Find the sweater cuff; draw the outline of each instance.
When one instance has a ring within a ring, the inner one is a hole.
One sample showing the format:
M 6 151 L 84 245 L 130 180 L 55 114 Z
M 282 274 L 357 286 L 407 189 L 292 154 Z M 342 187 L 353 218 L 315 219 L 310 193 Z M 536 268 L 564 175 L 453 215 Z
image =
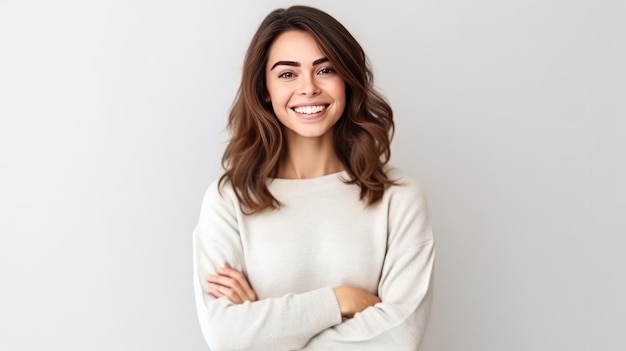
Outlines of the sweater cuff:
M 319 321 L 327 325 L 333 326 L 342 322 L 341 310 L 336 295 L 331 287 L 325 287 L 308 292 L 316 296 L 311 300 L 316 301 L 315 309 L 319 312 L 315 314 Z

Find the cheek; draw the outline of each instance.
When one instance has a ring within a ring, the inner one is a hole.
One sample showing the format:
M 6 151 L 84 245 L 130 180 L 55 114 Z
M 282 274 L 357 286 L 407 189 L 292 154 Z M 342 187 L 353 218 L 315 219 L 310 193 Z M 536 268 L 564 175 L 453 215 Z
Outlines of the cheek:
M 277 97 L 277 93 L 279 90 L 279 88 L 275 82 L 272 82 L 267 79 L 266 78 L 266 83 L 265 85 L 267 93 L 268 96 L 273 99 L 276 95 Z
M 334 93 L 335 98 L 336 102 L 344 107 L 345 110 L 346 102 L 346 89 L 344 85 L 337 87 Z
M 288 91 L 285 87 L 275 86 L 276 85 L 272 86 L 271 84 L 267 86 L 268 90 L 268 95 L 272 101 L 273 102 L 282 102 L 288 99 L 290 95 Z
M 333 93 L 336 99 L 340 99 L 345 101 L 345 99 L 347 87 L 345 83 L 342 79 L 337 79 L 332 85 Z

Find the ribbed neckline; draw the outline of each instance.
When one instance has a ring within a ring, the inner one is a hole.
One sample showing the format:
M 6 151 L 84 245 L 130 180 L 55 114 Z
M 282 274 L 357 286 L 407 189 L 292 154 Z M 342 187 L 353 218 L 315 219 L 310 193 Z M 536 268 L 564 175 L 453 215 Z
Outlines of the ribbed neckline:
M 311 183 L 309 184 L 324 182 L 329 180 L 340 179 L 348 180 L 350 178 L 345 170 L 317 177 L 309 178 L 272 178 L 268 180 L 270 184 L 304 184 Z

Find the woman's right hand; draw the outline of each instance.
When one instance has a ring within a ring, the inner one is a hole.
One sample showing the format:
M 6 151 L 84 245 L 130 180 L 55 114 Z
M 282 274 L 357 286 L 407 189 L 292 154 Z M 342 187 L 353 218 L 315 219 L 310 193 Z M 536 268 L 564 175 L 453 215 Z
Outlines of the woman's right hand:
M 246 301 L 252 302 L 257 301 L 257 296 L 244 274 L 232 268 L 227 263 L 224 268 L 220 269 L 216 273 L 218 274 L 211 274 L 206 276 L 207 286 L 207 292 L 216 298 L 225 297 L 229 298 L 234 304 L 240 304 Z
M 379 297 L 364 290 L 353 286 L 343 285 L 345 286 L 340 286 L 333 289 L 340 306 L 341 313 L 342 317 L 351 318 L 357 313 L 362 311 L 368 307 L 373 306 L 381 301 Z

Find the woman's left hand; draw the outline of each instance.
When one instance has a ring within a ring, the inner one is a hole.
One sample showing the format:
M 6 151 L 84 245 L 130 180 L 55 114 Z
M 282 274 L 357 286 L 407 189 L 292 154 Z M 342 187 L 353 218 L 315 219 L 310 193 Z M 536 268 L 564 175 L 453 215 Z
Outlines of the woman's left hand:
M 257 300 L 256 294 L 250 285 L 246 277 L 241 273 L 227 265 L 225 267 L 217 271 L 217 274 L 209 275 L 205 276 L 208 283 L 207 292 L 208 293 L 217 298 L 224 296 L 228 297 L 233 303 L 240 304 L 247 300 L 252 302 Z

